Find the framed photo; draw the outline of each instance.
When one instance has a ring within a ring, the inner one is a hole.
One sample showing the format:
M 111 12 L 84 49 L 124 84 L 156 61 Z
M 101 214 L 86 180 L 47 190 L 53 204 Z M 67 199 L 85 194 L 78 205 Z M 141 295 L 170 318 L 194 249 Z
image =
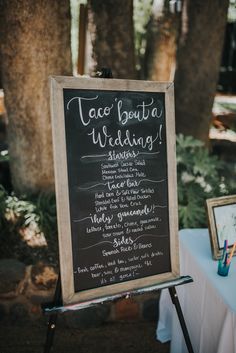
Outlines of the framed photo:
M 236 240 L 236 195 L 229 196 L 210 199 L 206 200 L 207 206 L 210 236 L 212 251 L 213 258 L 217 260 L 221 258 L 225 240 L 228 240 L 228 247 L 231 248 Z

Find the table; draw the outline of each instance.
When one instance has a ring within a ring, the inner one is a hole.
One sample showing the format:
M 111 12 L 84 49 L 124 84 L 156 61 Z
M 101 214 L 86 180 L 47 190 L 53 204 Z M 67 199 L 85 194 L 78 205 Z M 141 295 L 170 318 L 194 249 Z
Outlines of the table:
M 193 230 L 183 230 L 179 232 L 180 244 L 180 269 L 181 275 L 189 275 L 193 277 L 194 282 L 176 288 L 179 298 L 193 347 L 195 353 L 236 353 L 236 257 L 233 257 L 230 268 L 228 277 L 222 277 L 217 274 L 217 262 L 212 259 L 208 229 L 195 229 Z M 182 333 L 179 322 L 167 290 L 163 290 L 161 295 L 160 304 L 160 312 L 157 330 L 157 339 L 163 342 L 167 341 L 171 339 L 171 353 L 186 353 L 187 350 Z

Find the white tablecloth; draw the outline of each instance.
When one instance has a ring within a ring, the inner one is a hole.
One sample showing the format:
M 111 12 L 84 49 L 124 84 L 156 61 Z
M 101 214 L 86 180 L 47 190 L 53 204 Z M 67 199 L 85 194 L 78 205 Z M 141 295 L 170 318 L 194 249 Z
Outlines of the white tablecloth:
M 180 265 L 181 275 L 191 275 L 195 282 L 177 287 L 176 288 L 179 298 L 193 347 L 195 353 L 236 353 L 236 257 L 233 257 L 228 277 L 222 277 L 217 274 L 217 267 L 218 263 L 212 259 L 208 229 L 197 229 L 193 230 L 184 230 L 180 231 Z M 176 312 L 169 296 L 168 290 L 163 290 L 161 295 L 160 304 L 160 313 L 157 331 L 157 339 L 163 342 L 167 341 L 171 339 L 171 353 L 183 353 L 188 352 L 184 340 Z

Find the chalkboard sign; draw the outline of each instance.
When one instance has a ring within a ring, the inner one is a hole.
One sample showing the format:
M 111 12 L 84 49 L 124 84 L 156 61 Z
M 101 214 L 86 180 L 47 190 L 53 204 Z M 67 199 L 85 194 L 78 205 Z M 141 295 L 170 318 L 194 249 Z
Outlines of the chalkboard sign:
M 139 289 L 179 277 L 177 230 L 176 172 L 175 151 L 174 106 L 173 83 L 165 83 L 103 79 L 51 77 L 52 120 L 59 237 L 60 261 L 63 299 L 65 304 L 82 302 L 120 293 Z

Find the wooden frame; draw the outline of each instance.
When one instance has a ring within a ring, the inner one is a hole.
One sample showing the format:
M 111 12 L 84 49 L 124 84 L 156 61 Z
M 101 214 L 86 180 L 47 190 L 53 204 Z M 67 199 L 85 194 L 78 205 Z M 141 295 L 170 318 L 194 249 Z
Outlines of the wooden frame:
M 224 245 L 224 240 L 228 239 L 228 247 L 231 248 L 236 240 L 236 195 L 214 198 L 206 200 L 208 216 L 209 229 L 212 252 L 213 259 L 217 260 L 221 258 Z
M 53 138 L 55 178 L 57 202 L 59 241 L 60 265 L 62 288 L 63 303 L 68 304 L 79 303 L 124 292 L 129 292 L 175 279 L 179 277 L 178 225 L 177 208 L 176 162 L 175 155 L 175 129 L 174 106 L 174 87 L 173 82 L 167 82 L 163 83 L 143 81 L 109 79 L 105 79 L 62 77 L 55 76 L 50 78 L 51 88 L 51 109 Z M 171 272 L 146 277 L 86 290 L 75 292 L 73 273 L 73 267 L 70 212 L 68 182 L 65 124 L 63 94 L 63 89 L 72 89 L 112 91 L 133 92 L 164 92 L 165 102 L 166 137 L 168 188 L 170 254 Z

